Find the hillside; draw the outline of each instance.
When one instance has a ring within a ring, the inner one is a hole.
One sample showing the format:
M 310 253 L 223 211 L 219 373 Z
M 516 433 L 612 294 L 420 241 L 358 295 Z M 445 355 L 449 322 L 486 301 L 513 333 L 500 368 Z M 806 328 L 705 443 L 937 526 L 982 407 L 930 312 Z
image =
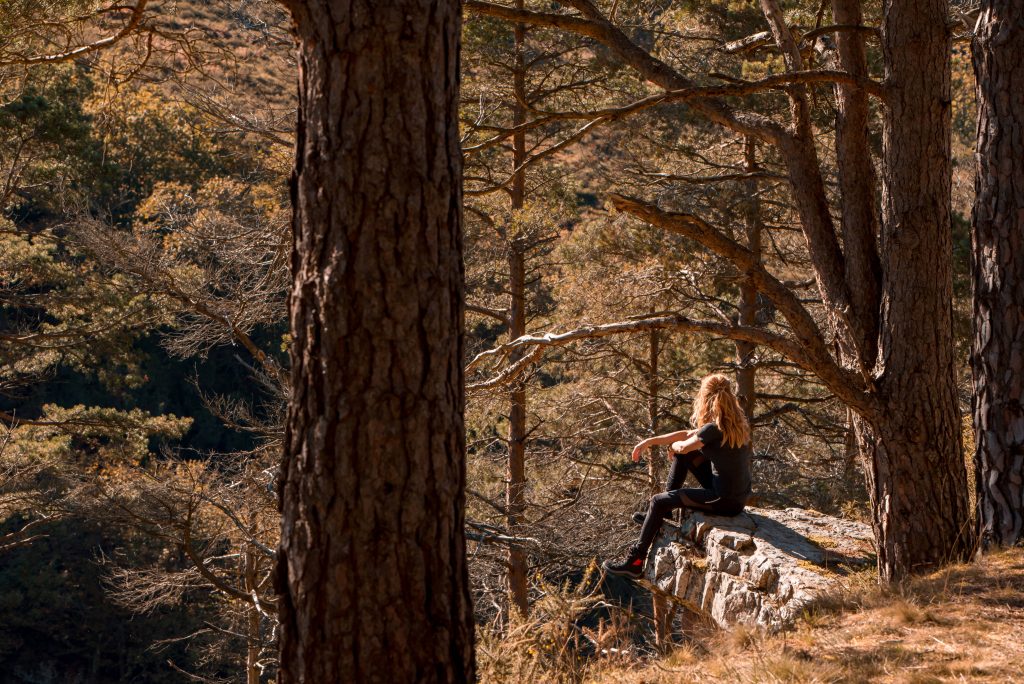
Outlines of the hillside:
M 601 684 L 663 684 L 699 680 L 734 682 L 875 682 L 923 684 L 933 682 L 1020 682 L 1024 651 L 1024 548 L 989 556 L 974 564 L 952 566 L 901 587 L 879 590 L 870 573 L 857 577 L 847 591 L 824 602 L 793 631 L 767 637 L 740 628 L 720 633 L 705 625 L 694 627 L 685 642 L 665 657 L 640 664 L 599 666 L 588 680 Z

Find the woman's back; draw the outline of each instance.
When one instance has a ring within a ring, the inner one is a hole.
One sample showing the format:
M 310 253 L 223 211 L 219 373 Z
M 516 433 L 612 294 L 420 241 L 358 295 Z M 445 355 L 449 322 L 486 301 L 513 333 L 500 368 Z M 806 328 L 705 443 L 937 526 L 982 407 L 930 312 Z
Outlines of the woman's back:
M 751 494 L 752 488 L 751 468 L 752 448 L 749 441 L 739 446 L 728 446 L 723 443 L 723 434 L 714 422 L 700 426 L 697 435 L 703 444 L 701 454 L 711 462 L 714 488 L 717 494 L 723 498 L 744 500 Z

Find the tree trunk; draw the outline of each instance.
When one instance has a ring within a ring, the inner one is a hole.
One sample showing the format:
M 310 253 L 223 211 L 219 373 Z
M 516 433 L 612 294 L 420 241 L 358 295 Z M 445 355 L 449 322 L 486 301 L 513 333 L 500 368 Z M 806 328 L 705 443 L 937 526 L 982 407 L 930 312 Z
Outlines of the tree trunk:
M 952 342 L 952 248 L 950 214 L 950 42 L 946 1 L 940 0 L 889 0 L 884 4 L 883 45 L 889 94 L 883 132 L 884 151 L 882 249 L 883 278 L 880 340 L 876 384 L 881 409 L 860 427 L 861 444 L 870 461 L 867 469 L 881 580 L 899 580 L 907 574 L 965 558 L 972 545 Z
M 879 228 L 878 207 L 875 194 L 876 180 L 869 141 L 870 108 L 867 94 L 861 87 L 838 83 L 835 87 L 837 108 L 836 125 L 836 149 L 839 185 L 841 192 L 841 226 L 847 279 L 853 316 L 861 323 L 853 328 L 859 332 L 860 338 L 852 340 L 853 348 L 843 355 L 848 359 L 856 358 L 865 369 L 870 369 L 876 362 L 877 348 L 881 269 L 877 246 Z M 863 34 L 855 31 L 837 31 L 836 38 L 839 67 L 848 73 L 865 78 L 870 76 L 867 66 Z M 834 23 L 846 25 L 862 25 L 863 19 L 860 0 L 832 0 Z
M 509 394 L 510 409 L 508 443 L 509 452 L 506 491 L 506 507 L 508 534 L 516 536 L 525 512 L 525 491 L 526 393 L 522 385 L 518 383 Z M 525 246 L 514 232 L 509 241 L 510 340 L 526 334 Z M 508 547 L 508 582 L 510 605 L 522 616 L 527 616 L 529 608 L 527 589 L 527 562 L 525 550 L 515 547 Z M 520 126 L 526 121 L 524 104 L 526 100 L 524 52 L 525 27 L 517 23 L 514 27 L 513 107 L 513 126 Z M 525 131 L 517 131 L 513 136 L 512 160 L 513 172 L 511 188 L 511 211 L 513 218 L 525 206 L 525 171 L 519 168 L 526 161 Z M 517 7 L 522 10 L 522 0 L 517 0 Z
M 755 384 L 756 368 L 754 361 L 756 345 L 750 342 L 737 340 L 735 344 L 737 363 L 736 377 L 739 400 L 752 429 L 756 400 L 756 388 Z M 762 232 L 763 226 L 756 179 L 751 178 L 744 181 L 745 200 L 744 213 L 744 228 L 747 248 L 756 255 L 761 255 Z M 749 279 L 744 279 L 740 285 L 739 325 L 753 327 L 757 326 L 757 289 Z M 745 139 L 744 156 L 744 171 L 749 174 L 755 173 L 758 168 L 756 158 L 756 142 L 751 136 Z
M 518 382 L 509 395 L 510 407 L 508 441 L 508 460 L 506 492 L 506 509 L 508 534 L 517 536 L 525 511 L 525 488 L 526 392 Z M 525 271 L 524 256 L 513 241 L 509 258 L 511 296 L 510 319 L 510 338 L 515 339 L 525 334 Z M 529 608 L 527 592 L 527 567 L 525 551 L 520 548 L 510 547 L 508 551 L 508 581 L 510 605 L 521 616 L 526 616 Z M 518 360 L 519 354 L 512 361 Z
M 653 328 L 649 333 L 649 356 L 647 368 L 648 372 L 648 399 L 647 403 L 649 430 L 651 435 L 657 435 L 660 425 L 658 396 L 660 391 L 659 368 L 659 361 L 661 340 L 659 331 Z M 661 491 L 663 478 L 663 471 L 660 450 L 656 445 L 649 448 L 648 459 L 648 482 L 651 495 Z
M 978 104 L 976 201 L 973 214 L 972 269 L 974 293 L 974 333 L 971 357 L 974 389 L 975 462 L 977 493 L 977 528 L 984 545 L 1010 546 L 1024 539 L 1024 408 L 1021 403 L 1024 384 L 1024 139 L 1021 135 L 1024 117 L 1024 9 L 1018 1 L 983 0 L 973 45 Z
M 291 318 L 291 387 L 280 488 L 283 525 L 277 570 L 280 613 L 280 682 L 466 682 L 474 679 L 473 629 L 464 540 L 463 291 L 461 220 L 461 158 L 457 119 L 461 10 L 459 2 L 287 0 L 298 39 L 300 72 L 296 165 L 292 178 L 293 228 Z
M 246 684 L 259 684 L 260 680 L 258 663 L 260 648 L 260 618 L 259 613 L 255 606 L 244 605 L 246 620 L 246 636 L 247 640 L 246 657 Z M 251 542 L 243 542 L 243 579 L 246 592 L 251 595 L 257 591 L 256 569 L 256 552 Z

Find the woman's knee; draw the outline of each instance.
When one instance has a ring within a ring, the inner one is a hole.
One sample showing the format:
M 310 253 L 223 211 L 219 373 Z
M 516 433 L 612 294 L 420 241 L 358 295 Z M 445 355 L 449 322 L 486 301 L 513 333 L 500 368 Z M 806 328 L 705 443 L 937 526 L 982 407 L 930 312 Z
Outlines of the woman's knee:
M 650 503 L 651 510 L 660 513 L 666 513 L 676 507 L 675 499 L 668 493 L 661 493 L 652 496 Z

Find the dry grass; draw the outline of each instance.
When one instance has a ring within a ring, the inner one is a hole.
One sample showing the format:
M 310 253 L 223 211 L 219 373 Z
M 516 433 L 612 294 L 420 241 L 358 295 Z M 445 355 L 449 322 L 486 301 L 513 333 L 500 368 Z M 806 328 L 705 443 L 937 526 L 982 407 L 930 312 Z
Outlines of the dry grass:
M 766 683 L 837 683 L 888 682 L 904 684 L 938 682 L 1024 682 L 1024 550 L 1018 549 L 988 556 L 978 563 L 952 566 L 899 587 L 879 588 L 865 575 L 855 576 L 850 587 L 821 601 L 793 631 L 769 637 L 745 628 L 715 633 L 705 631 L 688 634 L 688 642 L 660 660 L 591 664 L 586 681 L 602 684 L 665 684 L 697 680 L 706 681 Z
M 536 683 L 549 682 L 575 684 L 584 682 L 593 660 L 587 656 L 598 652 L 600 663 L 626 665 L 636 658 L 635 646 L 644 627 L 643 619 L 631 611 L 608 606 L 600 591 L 601 573 L 593 562 L 576 585 L 566 584 L 558 586 L 539 583 L 540 596 L 534 601 L 529 619 L 515 618 L 503 625 L 478 628 L 476 648 L 478 678 L 480 682 Z M 599 606 L 609 608 L 607 615 L 589 628 L 583 624 L 583 618 Z

